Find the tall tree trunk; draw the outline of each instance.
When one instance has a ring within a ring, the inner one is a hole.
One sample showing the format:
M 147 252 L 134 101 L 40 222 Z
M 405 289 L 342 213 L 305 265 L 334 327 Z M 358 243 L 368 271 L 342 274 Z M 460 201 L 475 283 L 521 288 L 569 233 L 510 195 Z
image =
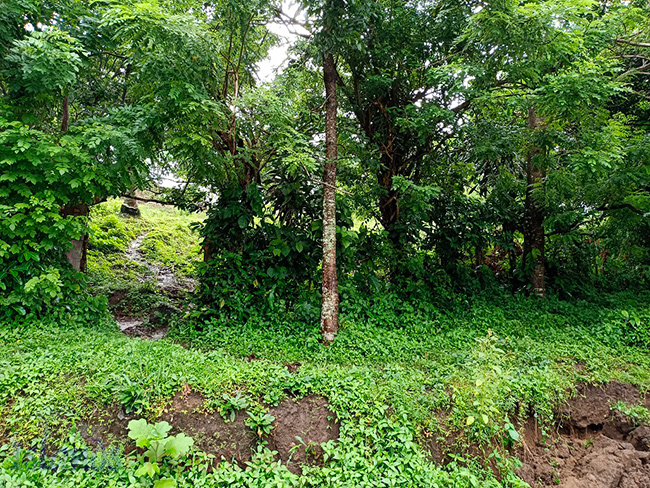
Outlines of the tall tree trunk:
M 324 54 L 323 61 L 324 80 L 326 99 L 325 127 L 326 143 L 326 160 L 323 177 L 323 254 L 322 269 L 323 273 L 322 294 L 321 329 L 323 342 L 327 344 L 331 343 L 338 332 L 338 314 L 339 302 L 336 257 L 336 205 L 335 201 L 336 191 L 337 145 L 337 95 L 336 91 L 337 75 L 333 54 Z
M 89 237 L 87 233 L 79 239 L 71 239 L 72 248 L 67 255 L 67 259 L 74 269 L 81 272 L 85 272 L 86 268 L 88 241 Z M 89 207 L 84 204 L 68 204 L 60 209 L 60 213 L 64 216 L 77 217 L 81 216 L 86 217 L 89 215 Z M 69 96 L 66 91 L 62 101 L 61 132 L 67 132 L 69 125 Z
M 529 282 L 532 293 L 543 299 L 546 293 L 545 280 L 545 252 L 544 213 L 543 205 L 540 201 L 540 195 L 543 191 L 544 170 L 543 165 L 543 151 L 538 147 L 531 145 L 527 152 L 526 158 L 527 162 L 526 171 L 527 183 L 525 200 L 523 234 L 524 232 L 524 254 L 523 259 L 524 269 L 529 270 Z M 534 108 L 530 108 L 528 114 L 528 128 L 532 131 L 538 130 L 543 124 L 542 120 L 536 115 Z

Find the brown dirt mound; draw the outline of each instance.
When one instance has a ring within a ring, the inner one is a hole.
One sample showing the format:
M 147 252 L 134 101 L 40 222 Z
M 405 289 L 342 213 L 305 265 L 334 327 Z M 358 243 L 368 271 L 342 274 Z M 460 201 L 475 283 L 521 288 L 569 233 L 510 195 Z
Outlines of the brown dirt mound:
M 129 445 L 128 436 L 128 423 L 131 418 L 124 414 L 121 407 L 117 406 L 113 406 L 105 410 L 95 409 L 91 415 L 77 424 L 80 433 L 89 446 L 95 449 L 103 449 L 112 444 L 116 443 Z
M 580 388 L 578 396 L 569 401 L 562 412 L 562 421 L 559 432 L 544 439 L 536 422 L 532 419 L 525 427 L 522 439 L 523 446 L 519 455 L 523 463 L 519 475 L 533 487 L 594 488 L 650 488 L 650 427 L 634 425 L 626 416 L 617 411 L 613 411 L 610 407 L 619 400 L 632 404 L 644 403 L 650 407 L 650 399 L 644 399 L 635 387 L 628 384 L 613 382 L 603 386 L 584 385 Z
M 198 448 L 208 453 L 214 454 L 218 459 L 222 456 L 231 461 L 236 461 L 242 465 L 251 459 L 251 451 L 257 445 L 258 437 L 245 423 L 247 416 L 243 411 L 238 412 L 234 420 L 226 423 L 220 413 L 207 413 L 200 410 L 204 403 L 204 398 L 196 392 L 189 391 L 184 393 L 179 393 L 175 396 L 169 409 L 160 418 L 170 423 L 173 427 L 172 434 L 182 432 L 194 438 L 195 444 Z
M 289 399 L 284 401 L 276 407 L 272 408 L 270 413 L 276 418 L 274 429 L 271 433 L 268 444 L 270 449 L 278 452 L 280 459 L 287 464 L 289 469 L 294 472 L 300 472 L 302 464 L 322 464 L 324 452 L 320 444 L 339 438 L 340 425 L 327 405 L 327 399 L 321 396 L 309 396 L 298 400 Z
M 310 396 L 298 400 L 288 399 L 269 411 L 275 418 L 274 427 L 268 440 L 268 448 L 278 452 L 278 458 L 287 464 L 292 471 L 299 472 L 303 464 L 320 464 L 323 460 L 323 450 L 320 443 L 338 439 L 340 426 L 327 406 L 327 399 L 319 396 Z M 220 413 L 203 412 L 204 400 L 202 395 L 187 388 L 176 394 L 170 405 L 158 420 L 164 420 L 172 424 L 172 435 L 181 432 L 193 437 L 196 446 L 201 450 L 243 465 L 251 459 L 251 454 L 260 442 L 257 434 L 244 423 L 248 415 L 243 411 L 238 412 L 233 421 L 225 422 Z M 126 415 L 118 405 L 102 411 L 98 410 L 78 424 L 81 434 L 92 448 L 101 449 L 118 442 L 132 449 L 128 434 L 128 422 L 135 417 Z M 298 438 L 303 440 L 302 445 Z

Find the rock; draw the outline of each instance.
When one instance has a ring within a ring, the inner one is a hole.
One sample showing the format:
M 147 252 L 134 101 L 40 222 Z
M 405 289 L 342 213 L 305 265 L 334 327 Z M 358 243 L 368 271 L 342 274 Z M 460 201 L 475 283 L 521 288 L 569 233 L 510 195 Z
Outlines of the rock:
M 127 215 L 133 217 L 140 217 L 141 215 L 140 209 L 137 205 L 133 206 L 125 202 L 125 203 L 122 204 L 120 212 L 124 215 Z

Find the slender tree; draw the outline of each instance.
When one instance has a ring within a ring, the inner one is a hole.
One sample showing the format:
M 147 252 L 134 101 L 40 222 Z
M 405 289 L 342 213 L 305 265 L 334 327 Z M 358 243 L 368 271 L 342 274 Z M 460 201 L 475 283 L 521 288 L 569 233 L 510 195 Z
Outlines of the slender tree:
M 331 53 L 323 53 L 323 68 L 326 102 L 325 119 L 326 159 L 323 176 L 323 251 L 322 272 L 323 270 L 321 324 L 322 338 L 325 343 L 331 343 L 338 332 L 338 311 L 339 305 L 336 257 L 336 204 L 335 199 L 336 191 L 337 147 L 337 73 L 334 58 Z
M 544 190 L 544 150 L 535 143 L 536 137 L 531 137 L 532 141 L 526 153 L 526 185 L 525 206 L 523 222 L 524 248 L 524 262 L 530 265 L 530 278 L 531 292 L 543 299 L 546 293 L 545 280 L 545 237 L 544 224 L 545 214 L 540 195 Z M 534 107 L 530 107 L 528 111 L 528 118 L 527 127 L 533 133 L 543 127 L 543 120 L 537 115 Z

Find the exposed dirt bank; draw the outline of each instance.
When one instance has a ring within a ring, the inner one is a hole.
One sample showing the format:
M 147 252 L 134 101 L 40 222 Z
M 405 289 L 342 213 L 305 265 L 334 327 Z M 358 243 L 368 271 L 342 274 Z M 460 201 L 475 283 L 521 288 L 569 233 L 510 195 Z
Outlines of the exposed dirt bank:
M 326 398 L 319 396 L 309 396 L 299 399 L 287 399 L 269 410 L 275 419 L 271 433 L 266 440 L 270 449 L 276 451 L 278 459 L 287 464 L 290 470 L 299 473 L 303 464 L 321 464 L 323 460 L 321 444 L 331 440 L 337 440 L 339 435 L 339 423 L 328 407 Z M 243 411 L 237 412 L 233 420 L 225 420 L 221 413 L 204 411 L 205 403 L 202 395 L 187 389 L 175 395 L 169 406 L 159 419 L 169 422 L 173 426 L 172 434 L 182 432 L 194 438 L 195 444 L 199 449 L 242 465 L 251 460 L 251 453 L 262 441 L 256 432 L 246 424 L 247 414 Z M 116 441 L 131 445 L 128 436 L 128 423 L 133 417 L 125 416 L 119 407 L 97 413 L 80 424 L 80 429 L 87 442 L 94 447 L 105 447 Z
M 611 406 L 620 401 L 630 404 L 644 404 L 650 408 L 650 398 L 643 398 L 633 386 L 622 383 L 613 382 L 603 386 L 585 385 L 579 389 L 579 395 L 568 402 L 562 412 L 559 432 L 544 436 L 534 419 L 528 422 L 522 437 L 523 443 L 519 457 L 524 462 L 519 472 L 521 477 L 533 487 L 592 488 L 650 488 L 650 427 L 636 424 L 617 410 L 612 410 Z

